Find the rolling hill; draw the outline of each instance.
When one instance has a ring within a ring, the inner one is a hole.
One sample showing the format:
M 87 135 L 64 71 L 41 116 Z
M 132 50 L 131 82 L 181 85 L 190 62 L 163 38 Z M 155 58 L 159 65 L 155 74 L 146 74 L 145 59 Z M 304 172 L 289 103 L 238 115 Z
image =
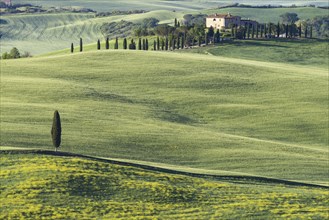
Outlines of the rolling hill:
M 104 39 L 100 30 L 100 26 L 104 23 L 117 22 L 124 20 L 131 22 L 138 23 L 147 18 L 153 17 L 159 19 L 161 23 L 173 23 L 174 19 L 182 20 L 184 15 L 190 13 L 194 14 L 199 13 L 210 14 L 215 13 L 225 13 L 229 12 L 247 18 L 254 19 L 260 22 L 278 22 L 280 15 L 286 12 L 294 12 L 298 14 L 299 18 L 303 20 L 319 16 L 328 14 L 328 10 L 310 7 L 302 8 L 281 8 L 263 9 L 241 8 L 230 8 L 195 11 L 191 10 L 182 11 L 156 10 L 141 14 L 123 15 L 104 17 L 97 17 L 93 14 L 73 13 L 49 14 L 10 15 L 5 15 L 1 17 L 1 41 L 0 53 L 8 51 L 13 47 L 17 47 L 21 51 L 27 51 L 35 55 L 68 48 L 72 42 L 77 46 L 80 37 L 83 37 L 85 43 L 94 43 L 99 39 Z
M 97 218 L 108 219 L 228 219 L 250 218 L 254 219 L 283 218 L 308 218 L 325 219 L 328 215 L 328 192 L 325 188 L 278 184 L 277 183 L 253 181 L 245 179 L 239 181 L 228 178 L 198 178 L 142 169 L 138 167 L 114 164 L 110 161 L 88 159 L 78 156 L 67 155 L 63 153 L 55 154 L 46 151 L 25 153 L 14 151 L 0 151 L 1 158 L 0 181 L 1 191 L 0 198 L 2 202 L 0 209 L 0 218 L 5 219 L 93 219 Z
M 50 129 L 53 111 L 57 109 L 61 113 L 63 129 L 63 149 L 67 151 L 97 156 L 138 160 L 200 169 L 209 172 L 228 172 L 322 184 L 328 184 L 327 166 L 328 162 L 328 123 L 327 100 L 328 77 L 327 70 L 321 67 L 292 65 L 292 64 L 257 61 L 206 55 L 165 52 L 110 50 L 48 56 L 16 60 L 1 60 L 1 146 L 51 148 Z

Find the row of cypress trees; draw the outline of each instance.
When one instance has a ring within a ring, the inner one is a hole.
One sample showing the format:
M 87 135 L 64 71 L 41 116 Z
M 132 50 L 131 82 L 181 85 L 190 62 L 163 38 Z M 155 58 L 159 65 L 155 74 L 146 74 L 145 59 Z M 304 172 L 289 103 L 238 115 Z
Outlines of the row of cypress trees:
M 174 37 L 169 38 L 169 37 L 162 38 L 158 37 L 153 42 L 153 50 L 163 50 L 161 51 L 169 50 L 184 49 L 186 46 L 186 40 L 185 36 L 180 36 L 176 38 Z M 136 43 L 132 38 L 129 46 L 126 38 L 124 38 L 123 41 L 123 49 L 138 50 L 149 50 L 149 42 L 147 38 L 143 39 L 139 37 L 137 45 L 136 47 Z M 217 33 L 213 35 L 213 42 L 220 42 L 220 37 L 219 30 Z M 105 43 L 105 49 L 110 49 L 110 47 L 109 38 L 106 38 Z M 115 41 L 114 45 L 114 49 L 119 49 L 119 45 L 118 38 L 116 38 Z M 81 37 L 80 39 L 80 52 L 84 51 L 83 50 L 83 42 Z M 97 50 L 101 50 L 101 43 L 99 39 L 97 41 Z M 74 45 L 75 44 L 71 43 L 71 53 L 74 53 Z M 201 37 L 199 37 L 198 41 L 198 45 L 200 46 L 202 42 L 201 41 Z M 208 44 L 208 37 L 206 34 L 206 44 Z
M 278 23 L 277 25 L 270 23 L 268 24 L 258 24 L 254 26 L 255 25 L 246 25 L 243 27 L 238 27 L 236 26 L 231 28 L 232 37 L 237 38 L 243 39 L 258 38 L 268 37 L 268 35 L 279 37 L 280 37 L 281 32 L 285 34 L 285 38 L 290 38 L 295 37 L 297 33 L 299 37 L 312 38 L 312 26 L 307 26 L 305 27 L 304 36 L 303 36 L 301 24 L 298 27 L 294 24 L 282 24 Z

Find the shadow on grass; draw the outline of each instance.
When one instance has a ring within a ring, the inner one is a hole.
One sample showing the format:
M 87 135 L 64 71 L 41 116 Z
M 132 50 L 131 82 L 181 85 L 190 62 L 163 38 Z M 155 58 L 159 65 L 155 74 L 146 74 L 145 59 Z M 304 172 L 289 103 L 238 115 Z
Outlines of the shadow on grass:
M 280 179 L 266 177 L 250 176 L 246 176 L 216 175 L 196 173 L 181 171 L 159 167 L 141 164 L 135 164 L 137 163 L 119 161 L 112 159 L 105 159 L 89 156 L 78 154 L 71 153 L 67 152 L 58 152 L 47 150 L 29 150 L 23 149 L 25 150 L 1 150 L 0 154 L 34 154 L 55 156 L 68 157 L 76 157 L 86 159 L 114 164 L 123 166 L 127 166 L 139 168 L 146 170 L 166 173 L 171 174 L 175 174 L 188 176 L 200 178 L 210 178 L 216 180 L 242 184 L 246 182 L 254 184 L 283 184 L 289 186 L 294 186 L 315 187 L 329 189 L 329 186 L 307 183 L 300 182 Z

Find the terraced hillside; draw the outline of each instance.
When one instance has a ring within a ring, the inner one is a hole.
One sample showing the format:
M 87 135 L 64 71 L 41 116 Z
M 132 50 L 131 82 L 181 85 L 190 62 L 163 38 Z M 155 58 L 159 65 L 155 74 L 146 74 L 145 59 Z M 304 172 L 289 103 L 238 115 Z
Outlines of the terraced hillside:
M 222 0 L 218 1 L 208 0 L 146 0 L 142 1 L 132 0 L 128 0 L 122 1 L 118 0 L 104 1 L 96 0 L 92 1 L 82 0 L 68 0 L 64 1 L 56 0 L 15 0 L 15 2 L 20 3 L 32 3 L 37 5 L 56 6 L 77 6 L 91 8 L 98 11 L 119 10 L 143 9 L 152 10 L 157 10 L 161 9 L 170 10 L 198 10 L 226 5 L 234 3 L 237 3 L 257 5 L 261 4 L 262 5 L 284 5 L 289 6 L 293 4 L 298 5 L 306 5 L 310 4 L 326 6 L 328 5 L 328 2 L 324 0 L 292 0 L 294 1 L 278 0 L 265 1 L 253 0 L 237 0 L 233 1 L 229 0 Z
M 1 158 L 0 181 L 1 190 L 0 197 L 1 201 L 0 214 L 0 219 L 65 219 L 93 219 L 97 218 L 108 219 L 230 219 L 251 218 L 255 219 L 290 218 L 301 218 L 324 219 L 328 217 L 328 191 L 324 188 L 286 185 L 246 180 L 237 181 L 229 178 L 219 179 L 208 178 L 204 179 L 147 170 L 135 167 L 119 165 L 76 157 L 65 157 L 36 154 L 16 154 L 12 151 L 8 154 L 0 151 Z
M 327 69 L 287 64 L 255 61 L 194 54 L 183 54 L 158 52 L 110 50 L 51 56 L 27 59 L 1 61 L 1 146 L 51 148 L 50 129 L 53 112 L 56 108 L 61 113 L 63 129 L 63 149 L 67 151 L 99 156 L 120 158 L 160 163 L 188 168 L 192 167 L 208 172 L 263 176 L 323 184 L 328 184 L 328 160 L 328 113 L 327 109 L 328 87 L 328 76 Z
M 140 23 L 144 18 L 153 17 L 158 19 L 163 23 L 172 23 L 176 17 L 180 18 L 184 15 L 178 12 L 164 11 L 153 11 L 142 14 L 124 15 L 105 17 L 97 17 L 93 14 L 70 13 L 56 14 L 17 15 L 5 16 L 0 17 L 4 21 L 1 25 L 1 52 L 9 51 L 12 47 L 16 47 L 21 51 L 29 51 L 34 55 L 62 49 L 69 47 L 72 42 L 78 45 L 80 37 L 83 37 L 85 43 L 95 42 L 99 39 L 105 39 L 100 30 L 100 26 L 104 23 L 117 22 L 124 20 L 131 22 Z

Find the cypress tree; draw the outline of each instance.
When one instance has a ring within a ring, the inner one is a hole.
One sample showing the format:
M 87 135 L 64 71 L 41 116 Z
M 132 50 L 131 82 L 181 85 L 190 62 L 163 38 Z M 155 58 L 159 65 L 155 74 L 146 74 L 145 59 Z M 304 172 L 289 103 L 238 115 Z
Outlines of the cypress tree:
M 119 48 L 118 41 L 118 37 L 116 37 L 114 49 L 118 49 Z
M 173 47 L 172 46 L 173 42 L 172 44 L 173 40 L 170 36 L 169 42 L 169 46 L 168 44 L 169 50 Z
M 174 23 L 174 27 L 178 27 L 177 20 L 177 18 L 175 18 Z
M 143 39 L 143 47 L 142 45 L 143 50 L 146 50 L 146 41 L 147 40 Z
M 100 40 L 98 38 L 97 45 L 97 50 L 100 50 L 101 49 Z
M 180 49 L 180 45 L 181 41 L 179 36 L 177 39 L 177 49 Z
M 252 26 L 252 40 L 254 38 L 255 34 L 255 28 L 253 24 Z
M 173 38 L 172 43 L 172 49 L 175 50 L 176 48 L 176 40 L 177 39 Z
M 273 24 L 269 23 L 269 29 L 268 34 L 271 35 L 272 33 L 272 25 Z
M 250 36 L 250 24 L 248 22 L 247 31 L 247 37 L 249 40 Z
M 80 52 L 84 51 L 83 50 L 83 42 L 81 37 L 80 39 Z
M 279 38 L 280 34 L 280 30 L 281 32 L 280 27 L 280 23 L 278 21 L 277 28 L 277 38 Z
M 156 47 L 157 43 L 155 39 L 153 45 L 153 50 L 156 51 L 157 49 L 157 45 Z
M 288 38 L 288 33 L 289 25 L 287 23 L 285 26 L 285 30 L 286 38 Z
M 289 30 L 289 36 L 291 39 L 293 35 L 292 30 L 293 32 L 293 25 L 291 23 Z
M 260 37 L 263 38 L 263 25 L 260 25 Z
M 125 49 L 127 49 L 127 40 L 128 39 L 124 38 L 123 43 L 123 49 L 127 50 Z
M 161 50 L 163 51 L 165 48 L 165 42 L 163 38 L 161 40 Z
M 180 22 L 178 20 L 177 25 L 177 27 L 180 27 Z
M 168 38 L 166 35 L 165 42 L 165 50 L 167 51 L 169 48 L 168 49 L 169 45 Z
M 157 50 L 160 50 L 160 39 L 158 35 L 157 38 Z
M 298 31 L 299 37 L 300 39 L 302 35 L 302 31 L 301 22 L 298 28 Z
M 55 146 L 55 151 L 57 151 L 57 147 L 58 149 L 61 143 L 61 132 L 62 132 L 60 116 L 58 111 L 56 110 L 54 113 L 52 126 L 51 131 L 51 135 L 54 148 Z
M 267 38 L 267 26 L 268 25 L 264 24 L 264 37 Z
M 307 38 L 308 32 L 308 28 L 306 24 L 305 29 L 305 38 Z
M 220 43 L 220 33 L 218 28 L 216 34 L 216 39 L 217 43 Z
M 138 45 L 138 50 L 142 50 L 142 42 L 141 38 L 139 38 Z
M 72 42 L 71 44 L 71 53 L 75 52 L 74 51 L 74 46 Z
M 109 48 L 109 38 L 107 36 L 106 41 L 106 46 L 105 44 L 107 51 Z
M 313 28 L 311 24 L 310 29 L 309 39 L 310 37 L 311 39 L 313 35 L 312 31 L 313 33 Z
M 235 39 L 237 39 L 237 34 L 238 30 L 237 29 L 237 25 L 235 25 L 234 36 Z M 218 35 L 219 33 L 219 29 L 217 29 Z M 218 42 L 219 44 L 219 41 Z
M 243 33 L 243 39 L 246 39 L 247 32 L 247 28 L 248 27 L 244 26 Z
M 145 49 L 148 50 L 149 50 L 149 43 L 147 38 L 146 41 L 146 45 Z
M 256 25 L 256 38 L 260 37 L 259 36 L 259 27 L 257 23 Z
M 181 49 L 184 49 L 185 45 L 185 40 L 184 35 L 181 39 Z
M 136 45 L 133 39 L 131 39 L 131 43 L 129 45 L 129 49 L 132 50 L 136 50 Z

